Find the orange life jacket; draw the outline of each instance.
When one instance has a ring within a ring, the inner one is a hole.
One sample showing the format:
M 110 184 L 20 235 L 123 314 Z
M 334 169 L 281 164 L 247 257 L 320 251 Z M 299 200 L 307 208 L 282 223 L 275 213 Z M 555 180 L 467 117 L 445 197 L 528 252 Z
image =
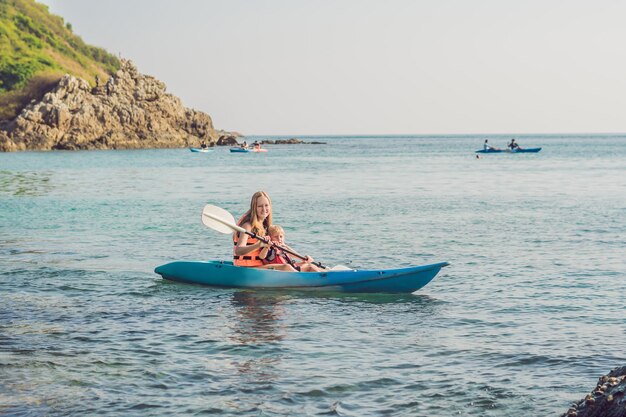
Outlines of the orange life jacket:
M 261 249 L 259 248 L 244 255 L 238 255 L 234 254 L 233 259 L 233 264 L 236 266 L 252 267 L 263 266 L 263 261 L 259 256 Z M 256 244 L 258 241 L 258 239 L 249 236 L 247 242 L 246 246 L 250 246 Z M 238 232 L 233 235 L 234 246 L 235 244 L 234 250 L 236 249 L 239 237 Z

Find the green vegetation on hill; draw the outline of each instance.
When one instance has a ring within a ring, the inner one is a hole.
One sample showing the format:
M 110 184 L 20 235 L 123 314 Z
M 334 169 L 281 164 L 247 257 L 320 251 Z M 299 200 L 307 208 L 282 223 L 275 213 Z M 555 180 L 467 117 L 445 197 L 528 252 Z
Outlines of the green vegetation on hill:
M 0 121 L 15 117 L 24 106 L 33 99 L 41 98 L 65 73 L 73 74 L 94 83 L 96 74 L 104 81 L 119 68 L 120 62 L 116 57 L 103 49 L 88 45 L 78 36 L 72 33 L 70 23 L 65 24 L 63 18 L 50 13 L 46 5 L 37 3 L 33 0 L 0 0 Z

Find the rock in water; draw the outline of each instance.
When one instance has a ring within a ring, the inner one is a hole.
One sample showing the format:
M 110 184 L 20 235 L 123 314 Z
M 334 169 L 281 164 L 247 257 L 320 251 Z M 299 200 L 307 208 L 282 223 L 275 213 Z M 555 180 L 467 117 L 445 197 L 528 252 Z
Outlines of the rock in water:
M 626 400 L 625 396 L 626 388 L 626 366 L 614 369 L 610 373 L 599 378 L 597 386 L 583 399 L 576 403 L 565 413 L 560 416 L 565 417 L 626 417 Z

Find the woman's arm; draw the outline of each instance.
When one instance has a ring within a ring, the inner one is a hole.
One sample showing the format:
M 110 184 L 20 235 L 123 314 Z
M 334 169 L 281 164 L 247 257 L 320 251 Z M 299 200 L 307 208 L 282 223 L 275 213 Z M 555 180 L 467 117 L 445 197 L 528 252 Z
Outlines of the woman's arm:
M 267 257 L 270 247 L 271 246 L 267 245 L 262 248 L 260 253 L 259 253 L 258 257 L 263 260 L 264 259 Z
M 261 248 L 264 243 L 260 240 L 256 243 L 252 245 L 247 245 L 248 235 L 240 231 L 237 246 L 235 247 L 234 254 L 240 256 L 247 254 L 257 249 Z M 251 223 L 245 223 L 241 226 L 247 231 L 251 231 Z

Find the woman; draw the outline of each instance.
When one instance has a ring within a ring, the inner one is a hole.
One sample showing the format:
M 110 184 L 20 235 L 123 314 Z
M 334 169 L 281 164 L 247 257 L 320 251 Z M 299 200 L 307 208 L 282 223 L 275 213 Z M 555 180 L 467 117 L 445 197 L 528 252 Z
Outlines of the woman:
M 262 249 L 269 246 L 268 230 L 272 223 L 272 210 L 271 201 L 268 194 L 263 191 L 259 191 L 253 194 L 250 205 L 250 209 L 245 213 L 237 224 L 247 230 L 266 240 L 253 238 L 242 232 L 234 234 L 233 238 L 234 242 L 234 265 L 239 266 L 247 267 L 268 268 L 287 271 L 295 271 L 290 265 L 264 265 L 262 260 L 259 256 Z

